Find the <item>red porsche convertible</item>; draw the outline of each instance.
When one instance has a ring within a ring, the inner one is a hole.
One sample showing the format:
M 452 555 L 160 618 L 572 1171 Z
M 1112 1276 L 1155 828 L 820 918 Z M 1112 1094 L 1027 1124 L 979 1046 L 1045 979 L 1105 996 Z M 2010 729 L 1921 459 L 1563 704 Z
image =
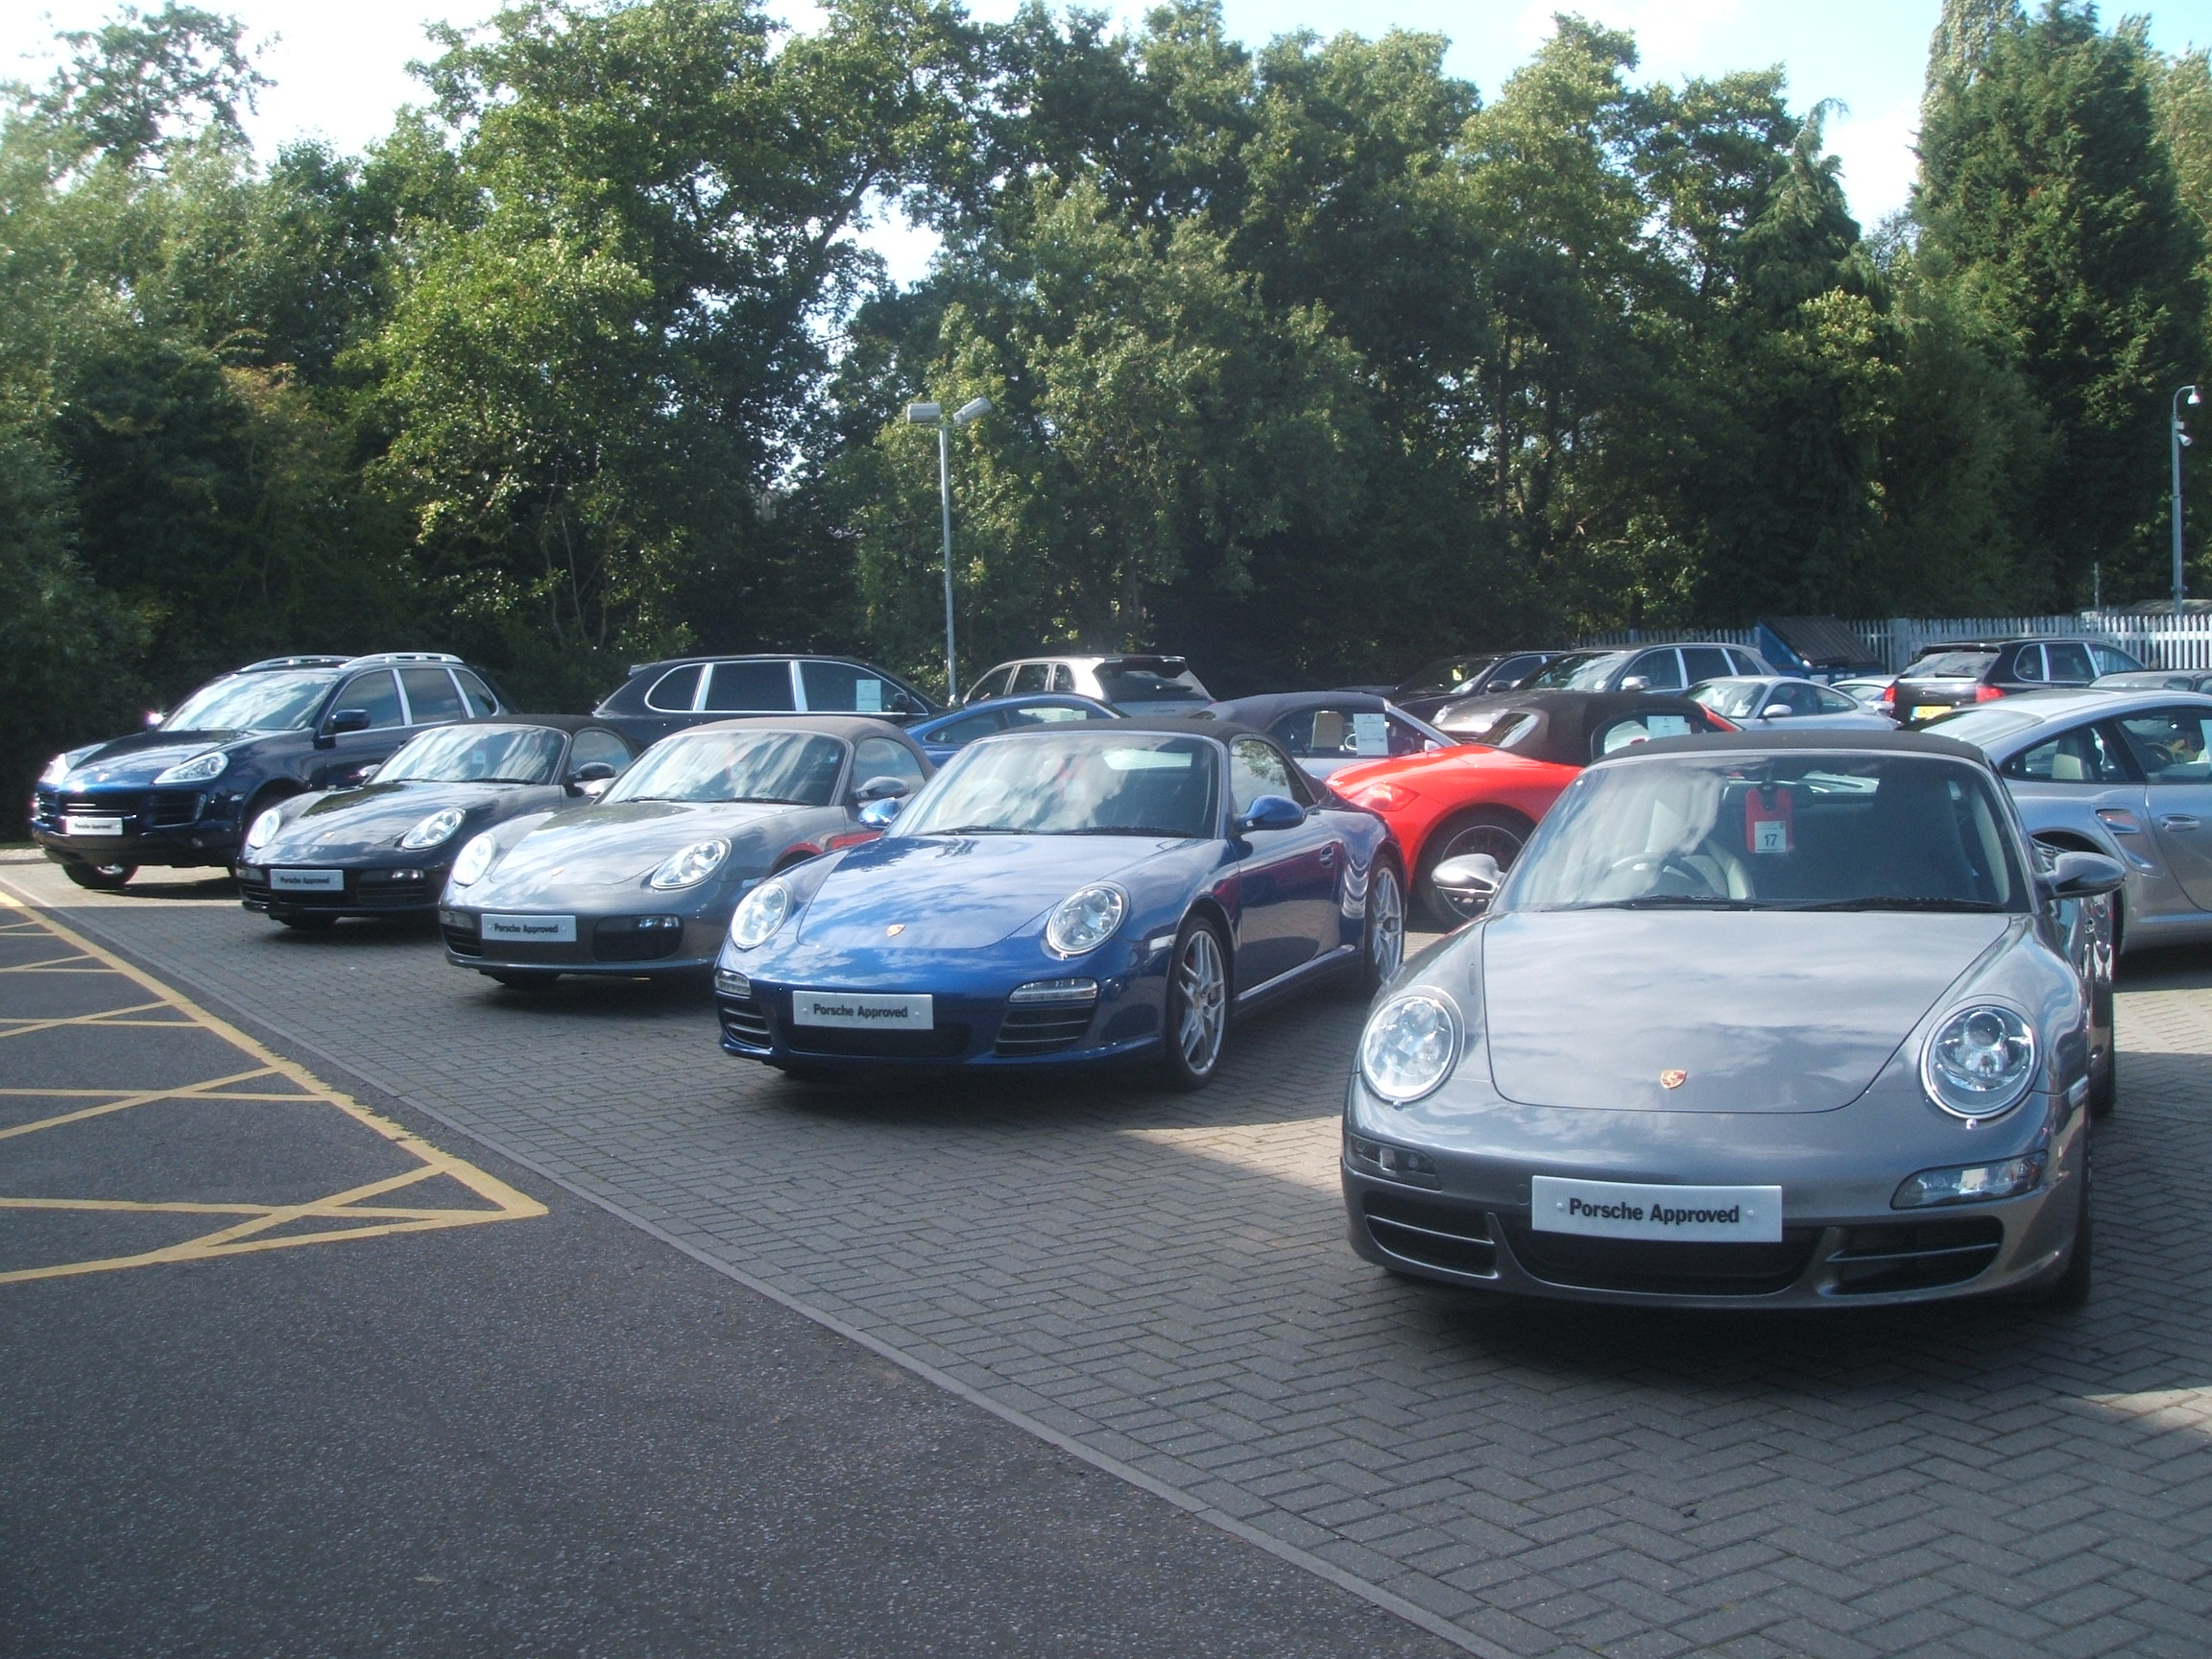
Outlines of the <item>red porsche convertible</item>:
M 1622 747 L 1660 737 L 1737 730 L 1731 722 L 1686 699 L 1633 692 L 1560 691 L 1528 692 L 1501 709 L 1489 725 L 1457 746 L 1350 765 L 1329 779 L 1337 794 L 1382 816 L 1395 833 L 1411 877 L 1413 895 L 1438 925 L 1454 928 L 1479 912 L 1437 891 L 1431 874 L 1444 858 L 1489 853 L 1502 870 L 1510 866 L 1538 819 L 1586 764 Z

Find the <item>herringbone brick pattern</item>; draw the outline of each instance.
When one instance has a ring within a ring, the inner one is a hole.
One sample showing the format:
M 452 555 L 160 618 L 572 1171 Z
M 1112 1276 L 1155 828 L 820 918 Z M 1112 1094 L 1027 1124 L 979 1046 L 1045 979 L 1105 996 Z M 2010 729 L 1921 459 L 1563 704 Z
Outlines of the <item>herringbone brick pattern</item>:
M 1493 1652 L 1627 1655 L 2204 1654 L 2212 1642 L 2212 956 L 2155 964 L 2123 984 L 2123 1106 L 2099 1139 L 2099 1293 L 2086 1312 L 2059 1317 L 1999 1310 L 1733 1320 L 1471 1306 L 1388 1278 L 1349 1254 L 1334 1185 L 1335 1115 L 1359 1010 L 1317 1000 L 1249 1024 L 1222 1081 L 1195 1098 L 1110 1084 L 833 1091 L 793 1085 L 718 1053 L 705 998 L 618 984 L 524 998 L 444 964 L 428 935 L 361 928 L 293 939 L 200 889 L 91 898 L 34 863 L 0 871 L 176 977 L 314 1046 L 384 1089 L 435 1109 L 752 1275 L 1088 1445 L 1443 1616 Z

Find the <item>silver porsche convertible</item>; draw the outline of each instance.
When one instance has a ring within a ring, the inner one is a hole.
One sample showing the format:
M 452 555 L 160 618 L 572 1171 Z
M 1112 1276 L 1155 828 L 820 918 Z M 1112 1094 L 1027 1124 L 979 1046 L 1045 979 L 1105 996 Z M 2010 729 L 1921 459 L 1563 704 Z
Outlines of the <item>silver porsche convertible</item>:
M 2121 882 L 2117 861 L 2085 850 L 2037 856 L 1997 775 L 1975 748 L 1916 733 L 1804 733 L 1657 740 L 1593 764 L 1559 799 L 1502 884 L 1483 857 L 1440 866 L 1440 878 L 1495 895 L 1483 917 L 1414 959 L 1381 995 L 1358 1047 L 1346 1111 L 1342 1177 L 1355 1249 L 1395 1272 L 1497 1292 L 1631 1304 L 1773 1308 L 1900 1303 L 1997 1292 L 2071 1305 L 2089 1289 L 2092 995 L 2074 930 L 2085 902 Z

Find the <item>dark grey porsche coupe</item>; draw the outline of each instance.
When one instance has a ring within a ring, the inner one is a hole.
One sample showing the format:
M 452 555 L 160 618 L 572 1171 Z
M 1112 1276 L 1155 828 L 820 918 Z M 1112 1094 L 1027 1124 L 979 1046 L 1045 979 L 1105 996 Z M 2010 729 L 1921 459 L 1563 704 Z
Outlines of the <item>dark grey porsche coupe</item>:
M 512 820 L 471 839 L 455 861 L 438 910 L 449 961 L 523 989 L 543 985 L 564 974 L 640 975 L 710 968 L 739 899 L 769 875 L 834 849 L 876 838 L 880 830 L 862 823 L 859 809 L 870 802 L 904 796 L 921 785 L 933 770 L 924 751 L 899 728 L 883 720 L 841 715 L 786 715 L 727 721 L 679 732 L 657 742 L 597 802 Z

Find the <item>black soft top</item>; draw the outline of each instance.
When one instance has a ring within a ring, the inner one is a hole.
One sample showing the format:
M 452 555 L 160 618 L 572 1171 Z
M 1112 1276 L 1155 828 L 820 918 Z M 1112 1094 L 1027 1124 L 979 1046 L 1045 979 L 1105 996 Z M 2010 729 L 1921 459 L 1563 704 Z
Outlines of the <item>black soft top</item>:
M 1384 712 L 1389 704 L 1382 695 L 1345 690 L 1263 694 L 1221 701 L 1212 706 L 1214 723 L 1229 723 L 1250 728 L 1267 728 L 1285 717 L 1316 709 L 1343 709 L 1360 712 Z
M 1594 764 L 1605 765 L 1626 760 L 1677 755 L 1723 752 L 1762 752 L 1905 753 L 1964 760 L 1989 771 L 1991 763 L 1985 754 L 1976 746 L 1930 733 L 1899 730 L 1891 732 L 1822 731 L 1715 733 L 1701 736 L 1655 739 L 1621 750 Z
M 921 749 L 900 725 L 890 719 L 867 715 L 837 713 L 773 712 L 733 716 L 683 728 L 667 735 L 672 736 L 722 730 L 781 729 L 828 734 L 854 742 L 865 737 L 894 736 L 920 755 Z
M 1527 737 L 1503 752 L 1563 765 L 1583 766 L 1592 761 L 1595 733 L 1602 727 L 1629 714 L 1668 714 L 1684 716 L 1696 725 L 1712 721 L 1712 712 L 1692 700 L 1639 691 L 1584 691 L 1556 689 L 1503 693 L 1492 708 L 1484 709 L 1492 729 L 1519 714 L 1535 713 L 1542 717 L 1539 727 Z
M 531 726 L 554 729 L 572 734 L 588 728 L 608 732 L 623 739 L 634 751 L 639 745 L 604 719 L 591 715 L 519 713 L 503 713 L 467 717 L 460 720 L 441 723 L 441 727 Z

